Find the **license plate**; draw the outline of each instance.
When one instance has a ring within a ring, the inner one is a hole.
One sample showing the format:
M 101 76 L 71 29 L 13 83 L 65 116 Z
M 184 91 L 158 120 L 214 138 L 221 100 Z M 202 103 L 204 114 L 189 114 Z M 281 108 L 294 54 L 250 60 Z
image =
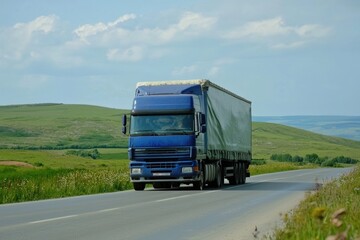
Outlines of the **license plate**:
M 172 174 L 170 173 L 162 173 L 158 172 L 160 173 L 153 173 L 153 176 L 169 176 Z

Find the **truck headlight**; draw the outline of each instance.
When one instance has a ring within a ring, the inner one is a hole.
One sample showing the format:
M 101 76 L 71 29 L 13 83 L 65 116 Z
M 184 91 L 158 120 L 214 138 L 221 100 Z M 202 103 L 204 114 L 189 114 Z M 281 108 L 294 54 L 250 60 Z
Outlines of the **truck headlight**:
M 193 169 L 192 171 L 192 167 L 183 167 L 182 169 L 182 173 L 192 173 Z
M 131 170 L 131 174 L 141 174 L 142 170 L 141 172 L 141 168 L 132 168 Z

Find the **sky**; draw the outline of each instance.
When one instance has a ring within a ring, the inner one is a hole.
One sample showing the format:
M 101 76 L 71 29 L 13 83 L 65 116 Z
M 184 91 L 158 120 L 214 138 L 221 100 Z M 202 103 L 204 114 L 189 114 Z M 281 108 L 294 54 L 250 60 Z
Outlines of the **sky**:
M 110 0 L 106 1 L 84 0 L 60 1 L 38 0 L 0 0 L 0 105 L 44 103 L 85 104 L 130 110 L 137 82 L 194 79 L 207 79 L 251 101 L 253 115 L 261 116 L 314 115 L 347 115 L 360 116 L 360 0 L 269 0 L 265 1 L 255 0 L 185 0 L 179 1 L 157 0 Z

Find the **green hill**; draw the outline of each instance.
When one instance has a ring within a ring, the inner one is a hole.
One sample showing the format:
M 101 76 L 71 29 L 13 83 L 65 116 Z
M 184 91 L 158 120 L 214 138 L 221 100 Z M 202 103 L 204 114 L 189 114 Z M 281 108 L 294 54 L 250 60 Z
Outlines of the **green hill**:
M 0 106 L 0 148 L 11 148 L 34 149 L 38 148 L 51 149 L 74 148 L 103 147 L 125 147 L 127 143 L 127 139 L 121 134 L 121 115 L 129 111 L 94 106 L 84 105 L 48 104 L 37 104 L 33 105 Z
M 276 123 L 288 126 L 290 126 L 326 135 L 340 137 L 360 141 L 360 116 L 254 116 L 252 120 L 259 122 L 267 122 Z
M 29 105 L 0 106 L 0 148 L 29 149 L 55 149 L 78 148 L 92 148 L 127 147 L 127 139 L 121 132 L 121 116 L 130 111 L 95 106 L 83 105 L 51 104 L 37 104 Z M 317 134 L 295 128 L 277 124 L 253 122 L 253 158 L 260 158 L 269 159 L 271 154 L 277 154 L 286 153 L 303 156 L 310 154 L 315 153 L 323 157 L 334 157 L 343 155 L 360 160 L 360 142 Z
M 268 159 L 271 154 L 283 154 L 287 153 L 294 155 L 304 156 L 307 154 L 315 153 L 322 157 L 329 156 L 327 157 L 346 156 L 360 160 L 360 141 L 349 140 L 343 138 L 327 136 L 296 128 L 278 124 L 253 122 L 253 151 L 256 158 L 263 158 Z

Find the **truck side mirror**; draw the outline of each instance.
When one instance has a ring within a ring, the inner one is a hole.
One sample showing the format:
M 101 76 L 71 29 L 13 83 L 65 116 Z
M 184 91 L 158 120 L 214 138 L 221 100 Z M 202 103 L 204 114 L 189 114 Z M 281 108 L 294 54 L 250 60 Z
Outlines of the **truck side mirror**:
M 127 122 L 127 116 L 124 114 L 122 117 L 122 133 L 125 134 L 126 134 L 127 130 L 127 126 L 126 128 Z
M 200 129 L 201 133 L 205 133 L 207 130 L 207 128 L 205 124 L 203 125 L 202 125 Z
M 206 118 L 205 114 L 201 113 L 200 116 L 201 120 L 200 118 L 200 125 L 206 125 Z
M 197 113 L 196 114 L 196 118 L 197 122 L 196 126 L 197 126 L 195 130 L 199 133 L 205 133 L 207 128 L 206 127 L 206 118 L 205 114 L 199 112 Z

